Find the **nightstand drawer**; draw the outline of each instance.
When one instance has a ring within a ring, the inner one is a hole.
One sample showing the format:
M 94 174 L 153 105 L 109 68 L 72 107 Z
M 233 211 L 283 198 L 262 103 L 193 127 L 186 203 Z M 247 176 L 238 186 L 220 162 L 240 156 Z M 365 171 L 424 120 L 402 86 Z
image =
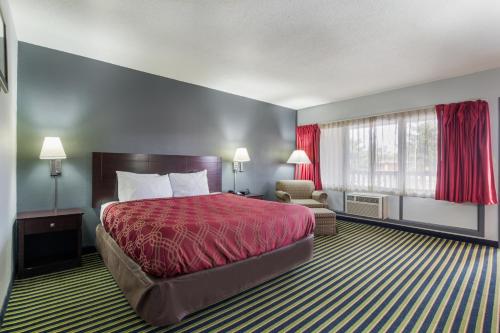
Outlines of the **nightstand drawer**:
M 58 231 L 69 230 L 74 230 L 79 228 L 81 218 L 78 216 L 58 216 L 56 217 L 51 217 L 32 219 L 28 219 L 24 221 L 24 232 L 26 235 L 33 234 L 45 233 Z

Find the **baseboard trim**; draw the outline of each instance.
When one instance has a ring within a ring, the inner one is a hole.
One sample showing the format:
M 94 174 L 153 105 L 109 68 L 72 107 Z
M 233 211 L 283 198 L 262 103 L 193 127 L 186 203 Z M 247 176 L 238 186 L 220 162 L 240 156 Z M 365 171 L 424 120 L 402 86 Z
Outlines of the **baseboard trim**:
M 0 327 L 2 326 L 4 318 L 7 308 L 9 300 L 11 295 L 15 274 L 14 269 L 13 271 L 10 280 L 6 295 L 3 301 L 2 305 L 0 309 Z
M 368 218 L 358 217 L 347 215 L 337 212 L 337 219 L 353 222 L 383 227 L 404 231 L 448 239 L 467 242 L 477 244 L 495 247 L 498 248 L 500 243 L 497 241 L 490 240 L 473 237 L 466 236 L 453 234 L 444 232 L 418 228 L 417 227 L 407 226 L 374 220 Z

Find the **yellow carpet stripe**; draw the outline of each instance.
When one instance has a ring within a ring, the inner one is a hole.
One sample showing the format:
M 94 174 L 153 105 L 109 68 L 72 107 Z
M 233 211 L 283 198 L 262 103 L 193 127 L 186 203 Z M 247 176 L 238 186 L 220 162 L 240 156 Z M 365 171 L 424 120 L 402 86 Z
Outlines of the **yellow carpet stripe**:
M 371 249 L 371 255 L 358 258 L 358 259 L 350 261 L 351 267 L 332 280 L 328 273 L 334 273 L 336 268 L 342 263 L 333 265 L 325 272 L 321 274 L 321 278 L 312 285 L 304 289 L 299 285 L 282 296 L 278 299 L 274 299 L 272 303 L 278 303 L 280 299 L 285 298 L 288 300 L 311 298 L 313 294 L 310 294 L 309 291 L 314 291 L 314 294 L 318 294 L 323 290 L 329 288 L 331 285 L 347 276 L 351 273 L 355 272 L 358 268 L 363 266 L 366 260 L 376 257 L 378 252 L 374 251 L 381 251 L 381 248 L 374 246 Z M 244 316 L 247 317 L 252 316 L 250 320 L 245 323 L 247 325 L 258 320 L 259 323 L 252 327 L 258 328 L 269 321 L 267 320 L 259 320 L 265 313 L 254 316 L 251 315 L 256 312 L 261 308 L 257 308 L 252 311 L 245 311 Z M 292 305 L 289 308 L 293 306 L 295 311 L 290 312 L 288 313 L 292 314 L 299 310 L 296 306 Z M 281 310 L 278 315 L 286 311 L 288 312 L 288 308 Z M 230 325 L 228 324 L 220 327 L 222 329 Z M 418 242 L 418 237 L 415 237 L 415 242 Z M 369 271 L 372 271 L 376 268 L 372 267 Z M 409 238 L 408 241 L 410 241 L 414 238 Z M 303 305 L 299 308 L 305 307 Z M 246 310 L 246 308 L 242 309 Z
M 358 244 L 351 244 L 351 246 L 343 248 L 337 248 L 338 252 L 342 252 L 344 255 L 357 252 Z M 306 271 L 300 275 L 303 277 L 298 281 L 301 282 L 307 280 L 312 273 Z M 275 290 L 279 291 L 282 286 L 287 284 L 289 282 L 284 279 L 282 283 L 272 288 L 271 290 Z M 245 300 L 245 302 L 251 301 L 258 298 L 261 301 L 260 294 L 257 294 L 248 299 Z M 386 234 L 390 235 L 392 230 L 382 229 L 381 232 L 387 231 L 385 233 Z M 224 312 L 229 312 L 233 313 L 232 308 L 228 308 Z M 378 242 L 375 237 L 371 237 L 373 238 L 368 238 L 374 242 Z M 213 318 L 213 316 L 205 317 L 205 320 L 209 320 Z M 243 293 L 239 298 L 246 297 Z M 218 312 L 213 315 L 219 315 L 222 313 Z M 218 308 L 225 306 L 222 303 Z M 315 262 L 310 262 L 307 266 L 312 264 Z M 364 239 L 365 243 L 368 239 Z M 265 288 L 264 284 L 261 288 Z M 265 290 L 268 291 L 270 290 Z M 195 323 L 198 324 L 200 323 Z
M 407 288 L 411 288 L 412 292 L 403 299 L 396 311 L 397 312 L 403 307 L 407 305 L 407 299 L 413 297 L 424 281 L 435 267 L 445 254 L 443 250 L 446 245 L 449 245 L 449 241 L 442 240 L 436 244 L 432 243 L 426 245 L 426 252 L 422 254 L 418 262 L 411 266 L 402 274 L 399 272 L 394 276 L 397 277 L 392 285 L 383 295 L 375 294 L 371 295 L 368 299 L 370 301 L 375 298 L 379 300 L 366 312 L 367 317 L 375 312 L 379 313 L 370 323 L 366 331 L 369 331 L 378 324 L 386 313 L 381 311 L 377 311 L 383 302 L 387 300 L 392 293 L 399 290 L 388 302 L 384 307 L 388 309 L 392 308 L 400 299 Z M 425 270 L 427 272 L 413 288 L 410 287 L 415 281 L 415 276 L 422 274 Z M 390 319 L 386 322 L 386 326 L 392 325 L 392 320 Z M 380 288 L 384 288 L 389 285 L 386 283 Z M 387 327 L 383 327 L 382 330 L 387 330 Z M 431 245 L 436 246 L 431 249 Z M 436 254 L 440 256 L 435 258 Z M 410 278 L 405 282 L 406 278 Z M 358 325 L 360 325 L 358 320 Z
M 496 272 L 495 290 L 494 297 L 493 315 L 492 326 L 492 331 L 500 331 L 500 300 L 499 302 L 500 294 L 500 264 L 498 260 L 500 259 L 497 255 Z M 499 250 L 497 253 L 498 254 Z
M 72 268 L 62 271 L 54 273 L 50 273 L 43 275 L 32 277 L 20 279 L 15 281 L 16 285 L 20 286 L 31 285 L 34 283 L 38 283 L 51 282 L 51 280 L 57 277 L 66 277 L 70 274 L 77 274 L 83 270 L 91 270 L 92 267 L 100 267 L 100 262 L 103 263 L 98 258 L 95 262 L 87 266 Z M 82 263 L 82 265 L 87 265 L 86 263 Z
M 51 284 L 46 284 L 39 286 L 35 283 L 33 283 L 37 286 L 30 290 L 29 287 L 24 287 L 27 289 L 20 289 L 18 290 L 16 285 L 12 286 L 16 289 L 12 290 L 19 296 L 28 295 L 30 291 L 35 292 L 46 290 L 56 287 L 62 284 L 63 286 L 77 283 L 83 281 L 85 281 L 91 278 L 96 278 L 96 275 L 100 274 L 104 274 L 108 273 L 108 270 L 102 267 L 102 262 L 101 267 L 97 268 L 90 272 L 86 272 L 81 274 L 75 275 L 74 277 L 67 279 L 54 278 Z
M 452 273 L 453 269 L 459 264 L 460 255 L 455 255 L 449 269 L 448 269 L 436 288 L 436 292 L 432 296 L 430 300 L 427 305 L 420 314 L 416 321 L 417 325 L 415 327 L 415 331 L 420 331 L 421 326 L 424 322 L 424 320 L 429 314 L 433 305 L 434 305 L 437 300 L 439 293 L 447 288 L 446 282 Z M 460 243 L 459 252 L 460 253 L 464 251 L 463 257 L 466 258 L 468 249 L 469 248 L 467 243 Z M 418 305 L 417 304 L 411 313 L 415 313 L 416 309 Z M 402 328 L 401 324 L 398 329 Z
M 29 297 L 23 297 L 23 299 L 17 299 L 11 303 L 19 308 L 22 308 L 28 306 L 34 302 L 39 302 L 44 303 L 47 298 L 54 298 L 56 294 L 60 298 L 73 294 L 75 289 L 85 287 L 89 290 L 98 286 L 106 286 L 109 288 L 114 281 L 110 276 L 103 275 L 101 279 L 97 279 L 92 283 L 83 283 L 73 288 L 69 288 L 62 290 L 58 292 L 40 293 L 35 294 L 31 300 Z
M 390 269 L 376 279 L 375 280 L 363 279 L 365 277 L 370 275 L 366 274 L 363 276 L 352 281 L 351 285 L 356 286 L 352 291 L 342 297 L 338 302 L 342 302 L 350 298 L 352 294 L 362 290 L 361 295 L 364 296 L 370 291 L 369 284 L 375 284 L 383 280 L 393 272 L 396 276 L 405 271 L 405 268 L 410 267 L 417 257 L 419 258 L 414 264 L 418 264 L 423 261 L 423 257 L 431 248 L 427 246 L 423 246 L 415 252 L 406 253 L 404 256 L 391 259 L 391 261 L 386 263 L 378 269 L 383 269 L 387 267 L 391 267 Z M 317 309 L 325 305 L 325 304 L 331 300 L 327 299 L 311 309 L 300 318 L 293 322 L 288 324 L 288 326 L 284 329 L 288 330 L 299 321 L 304 319 L 308 314 L 317 311 Z M 347 310 L 347 308 L 360 298 L 356 298 L 348 303 L 348 305 L 341 310 L 335 312 L 335 313 L 330 320 L 334 320 L 337 318 Z M 307 324 L 302 328 L 306 330 L 315 323 L 324 317 L 320 315 L 311 320 L 308 320 Z M 419 240 L 419 245 L 426 244 L 425 242 L 433 242 L 433 240 L 428 238 L 423 238 Z M 404 260 L 405 264 L 396 270 L 392 265 Z M 324 323 L 320 328 L 325 327 Z M 412 267 L 420 267 L 416 265 Z M 407 275 L 409 271 L 407 271 L 405 275 Z
M 493 259 L 494 251 L 491 247 L 487 249 L 488 255 L 488 261 L 487 266 L 485 286 L 482 293 L 480 301 L 479 314 L 478 312 L 479 317 L 484 317 L 486 309 L 486 303 L 490 290 L 490 284 L 487 282 L 492 279 L 493 267 Z M 475 330 L 479 332 L 484 332 L 484 321 L 480 320 L 476 322 Z
M 461 284 L 458 294 L 455 298 L 449 314 L 449 319 L 444 327 L 445 331 L 450 331 L 452 325 L 455 318 L 456 318 L 457 312 L 461 302 L 463 301 L 465 291 L 467 284 Z M 479 246 L 474 246 L 472 255 L 471 260 L 471 264 L 467 267 L 465 276 L 464 277 L 464 281 L 468 281 L 470 277 L 473 270 L 474 265 L 474 261 L 476 257 Z
M 378 309 L 381 305 L 396 289 L 400 289 L 400 292 L 396 294 L 393 298 L 394 301 L 385 306 L 385 308 L 391 308 L 396 299 L 399 299 L 405 287 L 396 283 L 395 278 L 388 280 L 376 289 L 383 289 L 392 283 L 394 285 L 382 294 L 377 294 L 376 291 L 369 293 L 369 297 L 363 298 L 365 300 L 357 307 L 361 309 L 365 309 L 367 304 L 375 299 L 379 300 L 373 304 L 370 309 L 364 311 L 364 315 L 351 325 L 352 327 L 357 328 L 370 316 Z M 415 272 L 409 270 L 403 275 L 396 275 L 400 281 L 402 280 L 410 274 L 417 275 L 426 270 L 426 272 L 416 286 L 412 288 L 412 292 L 407 295 L 406 299 L 411 299 L 436 267 L 439 261 L 444 257 L 445 253 L 443 249 L 452 243 L 451 241 L 443 241 L 432 251 L 440 254 L 436 259 L 433 255 L 425 260 L 422 264 L 421 269 Z M 356 313 L 351 313 L 336 326 L 338 327 L 342 327 L 356 315 Z M 385 313 L 382 312 L 380 316 L 376 317 L 372 322 L 371 327 L 376 325 Z M 405 285 L 410 285 L 414 282 L 414 278 L 406 282 Z M 443 266 L 446 264 L 446 261 L 451 259 L 451 253 L 448 253 L 447 258 Z M 408 304 L 405 302 L 401 302 L 399 309 Z M 392 324 L 392 319 L 388 319 L 388 325 Z M 435 278 L 439 274 L 439 270 L 434 276 Z M 363 297 L 359 297 L 355 300 L 357 301 Z M 366 331 L 370 331 L 369 327 Z M 430 267 L 426 267 L 430 264 Z
M 123 294 L 115 289 L 113 289 L 106 291 L 101 291 L 97 290 L 92 293 L 88 293 L 85 291 L 76 292 L 74 295 L 67 299 L 63 298 L 59 299 L 58 304 L 65 305 L 75 305 L 82 306 L 82 304 L 90 303 L 91 306 L 93 299 L 94 301 L 110 299 L 112 297 L 121 297 L 125 300 Z M 33 313 L 25 312 L 18 314 L 8 314 L 8 316 L 5 316 L 5 321 L 10 323 L 15 322 L 23 321 L 23 318 L 27 317 L 35 317 L 39 314 L 43 314 L 45 315 L 55 313 L 61 313 L 61 308 L 47 307 L 47 311 L 33 311 Z
M 316 271 L 312 271 L 294 283 L 299 286 L 290 291 L 280 298 L 286 297 L 288 295 L 292 294 L 295 296 L 292 298 L 296 298 L 302 294 L 297 293 L 295 289 L 300 289 L 303 287 L 299 284 L 304 281 L 305 283 L 311 276 L 315 276 Z M 259 310 L 260 307 L 251 312 L 246 311 L 250 306 L 254 306 L 253 302 L 248 304 L 248 305 L 234 312 L 231 307 L 225 311 L 230 312 L 233 316 L 240 313 L 245 312 L 246 317 L 247 316 Z M 254 298 L 258 298 L 259 302 L 269 299 L 274 299 L 277 303 L 277 299 L 273 297 L 282 290 L 280 288 L 276 288 L 274 292 L 268 295 L 263 297 L 258 297 L 261 295 L 255 295 L 251 300 Z M 357 252 L 358 246 L 354 244 L 351 248 L 347 249 L 338 249 L 344 253 L 351 253 L 349 250 L 353 247 L 353 253 Z M 343 263 L 339 263 L 329 267 L 327 271 L 321 275 L 325 275 L 329 272 L 332 272 L 338 266 Z M 222 318 L 218 320 L 211 323 L 209 327 L 210 327 L 218 323 L 225 318 Z M 351 264 L 362 262 L 362 259 L 352 260 Z M 354 271 L 357 266 L 354 266 L 349 269 L 349 271 Z M 373 240 L 374 244 L 380 241 L 378 240 Z M 208 320 L 213 318 L 213 316 L 206 319 Z M 319 284 L 321 282 L 317 282 L 315 285 Z M 309 287 L 307 290 L 311 289 L 313 287 Z M 191 326 L 186 327 L 189 329 Z M 286 281 L 283 283 L 286 284 Z M 374 257 L 375 255 L 371 256 Z
M 357 245 L 351 242 L 351 246 L 343 248 L 339 248 L 338 251 L 344 251 L 343 254 L 349 253 L 351 248 L 355 251 L 357 247 Z M 300 276 L 304 278 L 299 281 L 301 281 L 305 278 L 304 277 L 308 279 L 311 272 L 306 271 L 298 275 L 293 275 L 294 278 Z M 277 289 L 288 283 L 285 279 L 283 282 L 278 285 L 273 287 L 270 289 L 266 289 L 265 292 L 269 292 L 269 291 Z M 390 230 L 380 228 L 380 235 L 386 234 L 390 234 L 393 232 Z M 246 298 L 244 302 L 248 302 L 252 300 L 260 297 L 261 293 L 254 295 L 250 298 Z M 305 267 L 311 266 L 315 263 L 317 259 L 315 253 L 315 257 L 312 261 L 305 265 Z M 233 307 L 229 308 L 224 311 L 233 313 L 232 311 Z M 205 321 L 213 318 L 213 315 L 209 317 L 205 317 Z M 371 239 L 375 240 L 377 235 L 375 233 Z M 259 289 L 265 288 L 267 284 L 263 284 Z M 196 319 L 197 318 L 191 317 L 186 322 Z M 237 298 L 241 298 L 246 296 L 244 293 Z M 227 304 L 223 303 L 216 308 L 219 308 Z M 220 312 L 215 314 L 216 315 L 222 314 Z M 328 260 L 334 260 L 333 258 Z M 276 279 L 272 281 L 277 281 Z M 182 323 L 185 324 L 187 323 Z
M 33 291 L 43 290 L 49 287 L 57 287 L 58 284 L 62 284 L 75 283 L 78 281 L 85 280 L 85 278 L 91 277 L 100 271 L 106 274 L 107 270 L 105 267 L 102 267 L 102 261 L 101 264 L 96 266 L 94 269 L 82 271 L 77 274 L 72 274 L 67 277 L 63 278 L 54 277 L 50 282 L 39 283 L 35 282 L 33 286 L 26 286 L 20 287 L 16 284 L 13 286 L 16 287 L 16 294 L 23 295 L 28 294 Z M 57 281 L 57 284 L 54 282 Z
M 119 305 L 112 311 L 107 312 L 103 312 L 98 316 L 90 316 L 83 320 L 71 325 L 65 325 L 61 330 L 61 332 L 90 332 L 89 328 L 98 325 L 100 331 L 104 328 L 116 324 L 114 320 L 125 316 L 128 318 L 135 317 L 135 313 L 132 311 L 128 314 L 124 313 L 124 312 Z M 111 323 L 105 324 L 110 320 L 112 320 Z
M 31 296 L 27 295 L 23 295 L 22 297 L 17 295 L 13 295 L 12 304 L 17 306 L 21 306 L 24 304 L 32 304 L 33 298 L 41 299 L 45 296 L 50 296 L 54 294 L 57 294 L 61 296 L 74 292 L 75 287 L 80 287 L 87 286 L 91 287 L 96 285 L 100 283 L 101 284 L 109 283 L 114 280 L 108 275 L 110 274 L 106 272 L 102 272 L 100 275 L 96 276 L 90 280 L 89 279 L 81 281 L 78 283 L 66 286 L 62 286 L 58 289 L 49 288 L 45 292 L 41 291 L 33 293 Z
M 406 319 L 402 321 L 397 330 L 401 329 L 408 324 L 409 320 L 414 316 L 417 309 L 422 303 L 424 298 L 429 292 L 432 287 L 437 281 L 437 279 L 443 271 L 446 266 L 449 262 L 450 268 L 454 266 L 459 256 L 454 255 L 454 251 L 458 250 L 459 252 L 463 245 L 464 244 L 454 241 L 453 241 L 450 249 L 447 255 L 445 260 L 440 268 L 433 276 L 427 285 L 423 290 L 420 295 L 409 310 Z M 389 318 L 389 322 L 393 322 L 399 314 L 396 312 Z M 444 283 L 444 282 L 448 275 L 446 273 L 440 283 Z M 374 325 L 370 325 L 364 332 L 368 332 L 370 327 Z M 414 295 L 417 289 L 411 293 Z M 442 288 L 436 288 L 439 290 Z M 451 270 L 447 270 L 448 272 Z
M 103 296 L 115 293 L 116 295 L 116 289 L 114 288 L 107 291 L 97 289 L 95 293 L 89 294 L 90 293 L 79 294 L 76 296 L 64 298 L 60 298 L 51 301 L 44 304 L 40 304 L 29 309 L 23 309 L 23 311 L 16 310 L 12 313 L 9 312 L 7 319 L 13 318 L 22 317 L 26 315 L 33 316 L 39 313 L 49 313 L 53 310 L 57 311 L 58 307 L 65 306 L 69 306 L 78 304 L 79 306 L 98 299 L 103 297 Z
M 406 288 L 411 286 L 415 280 L 415 276 L 420 274 L 426 270 L 427 272 L 416 285 L 413 289 L 413 292 L 406 296 L 405 301 L 401 302 L 395 313 L 400 311 L 407 303 L 406 299 L 413 297 L 417 291 L 422 285 L 423 281 L 428 277 L 432 269 L 434 269 L 438 262 L 445 255 L 444 251 L 441 251 L 445 246 L 450 244 L 450 241 L 445 241 L 441 240 L 436 248 L 432 249 L 428 245 L 426 251 L 431 250 L 429 258 L 424 258 L 423 254 L 419 263 L 407 271 L 402 275 L 394 275 L 402 282 L 398 284 L 396 281 L 392 286 L 383 296 L 381 294 L 379 300 L 371 308 L 367 313 L 368 316 L 374 313 L 380 307 L 383 302 L 387 300 L 390 294 L 396 290 L 400 290 L 391 299 L 385 307 L 385 308 L 389 309 L 394 306 L 406 290 Z M 372 320 L 365 331 L 370 331 L 378 324 L 385 314 L 383 311 L 378 311 L 379 315 Z M 388 330 L 388 328 L 393 322 L 392 318 L 386 322 L 385 327 L 382 327 L 382 330 Z M 414 277 L 403 283 L 404 279 L 412 275 Z M 373 300 L 374 296 L 379 296 L 379 295 L 371 295 L 369 300 Z M 435 258 L 435 254 L 439 254 L 438 258 Z M 383 287 L 388 286 L 385 283 Z M 427 268 L 430 263 L 431 267 Z M 359 320 L 357 325 L 360 325 Z
M 474 304 L 474 300 L 476 299 L 476 294 L 478 291 L 478 287 L 482 277 L 483 273 L 482 266 L 483 268 L 486 249 L 486 247 L 480 247 L 479 249 L 480 251 L 478 257 L 479 257 L 478 268 L 476 271 L 478 274 L 474 278 L 472 285 L 471 291 L 466 300 L 466 307 L 462 318 L 458 318 L 458 315 L 455 315 L 454 321 L 460 320 L 459 331 L 464 332 L 469 324 L 469 320 L 471 315 L 472 308 Z
M 80 312 L 84 309 L 90 309 L 95 308 L 95 304 L 103 304 L 113 300 L 126 302 L 122 294 L 118 293 L 113 295 L 103 295 L 103 297 L 96 299 L 94 304 L 86 305 L 76 309 L 63 310 L 59 309 L 59 311 L 50 311 L 44 314 L 43 319 L 45 320 L 48 318 L 57 318 L 58 315 L 66 314 L 70 315 L 74 312 Z M 16 319 L 10 319 L 4 323 L 7 326 L 18 326 L 23 323 L 24 323 L 27 317 L 23 316 Z M 29 316 L 30 319 L 34 316 Z
M 499 332 L 500 266 L 498 262 L 498 250 L 493 248 L 434 238 L 381 227 L 338 221 L 339 234 L 335 236 L 317 236 L 314 242 L 314 259 L 270 281 L 190 316 L 179 324 L 159 328 L 150 326 L 135 314 L 97 254 L 84 255 L 81 267 L 41 276 L 15 281 L 0 332 L 216 332 L 224 331 L 239 332 L 267 332 L 274 327 L 283 330 L 348 331 L 364 328 L 365 332 L 380 328 L 384 331 L 420 332 L 425 324 L 429 331 L 436 331 L 438 322 L 445 331 L 465 331 L 471 328 L 479 332 Z M 396 319 L 399 325 L 395 328 L 391 325 Z M 462 272 L 463 280 L 457 281 Z M 391 316 L 384 315 L 390 310 Z
M 89 317 L 94 318 L 97 314 L 101 314 L 105 312 L 120 306 L 126 305 L 123 300 L 123 298 L 118 295 L 113 297 L 108 298 L 99 304 L 103 304 L 100 306 L 95 306 L 87 308 L 84 308 L 84 310 L 79 310 L 82 312 L 91 308 L 93 308 L 94 311 L 76 316 L 74 311 L 62 311 L 59 313 L 44 317 L 44 321 L 40 322 L 39 320 L 25 321 L 26 320 L 21 321 L 21 324 L 13 325 L 8 325 L 9 329 L 15 328 L 17 332 L 17 330 L 23 329 L 27 324 L 32 323 L 28 331 L 32 329 L 38 329 L 38 328 L 46 330 L 45 326 L 48 325 L 57 326 L 61 324 L 56 323 L 61 320 L 70 318 L 74 320 L 83 317 Z
M 310 309 L 310 302 L 316 301 L 316 299 L 310 296 L 309 302 L 298 306 L 293 306 L 293 311 L 288 312 L 290 317 L 299 313 L 302 313 L 302 316 L 294 320 L 294 322 L 289 322 L 289 326 L 291 326 L 302 320 L 310 314 L 314 310 L 305 310 L 304 308 Z M 362 275 L 354 280 L 353 280 L 348 284 L 343 286 L 343 288 L 348 288 L 354 286 L 357 282 L 361 280 L 371 272 L 388 265 L 391 265 L 393 261 L 392 260 L 382 263 L 382 259 L 374 266 L 367 271 Z M 326 284 L 322 286 L 322 288 L 315 290 L 315 294 L 322 295 L 321 291 L 330 289 L 332 286 L 335 288 L 337 282 L 342 281 L 342 279 L 332 279 Z M 417 236 L 410 239 L 412 241 L 409 243 L 407 242 L 394 247 L 395 250 L 400 247 L 413 246 L 417 244 L 422 240 L 424 240 L 423 236 Z M 271 325 L 270 329 L 276 328 L 278 326 L 283 324 L 289 321 L 285 318 Z M 361 264 L 362 266 L 370 262 L 369 257 L 365 257 Z M 272 318 L 268 318 L 258 326 L 259 328 L 263 324 L 268 322 L 272 320 Z M 392 248 L 391 247 L 386 248 L 388 253 Z M 286 313 L 289 309 L 286 311 L 281 311 L 280 314 Z M 384 266 L 380 266 L 383 264 Z
M 435 332 L 437 325 L 438 321 L 440 320 L 442 315 L 443 315 L 444 309 L 449 301 L 452 292 L 458 281 L 458 279 L 456 278 L 452 280 L 451 285 L 444 286 L 447 291 L 444 298 L 440 301 L 439 306 L 435 313 L 434 317 L 430 324 L 429 329 L 434 330 Z M 470 244 L 466 244 L 466 252 L 465 254 L 459 263 L 458 269 L 455 275 L 457 277 L 461 275 L 462 271 L 466 266 L 467 259 L 470 251 L 473 246 Z
M 102 331 L 106 333 L 115 332 L 137 332 L 137 330 L 145 325 L 143 320 L 134 314 L 131 319 L 124 322 L 118 326 L 108 329 Z M 130 327 L 131 328 L 129 328 L 125 330 L 126 327 Z M 132 325 L 134 324 L 135 325 L 131 327 L 130 326 Z
M 88 288 L 86 291 L 87 292 L 89 292 Z M 88 297 L 90 296 L 85 296 Z M 120 295 L 121 295 L 121 294 L 120 293 Z
M 101 307 L 102 310 L 81 316 L 71 317 L 74 323 L 70 324 L 63 322 L 59 323 L 55 322 L 50 326 L 39 326 L 46 332 L 66 332 L 75 331 L 75 330 L 71 330 L 68 328 L 92 322 L 97 324 L 106 322 L 108 318 L 112 319 L 117 316 L 113 316 L 118 313 L 123 316 L 123 311 L 127 311 L 130 309 L 128 304 L 125 302 L 116 302 L 110 307 Z M 86 332 L 81 330 L 77 330 L 79 332 Z
M 415 265 L 411 266 L 406 270 L 403 269 L 404 274 L 400 271 L 395 274 L 392 279 L 386 281 L 377 289 L 383 289 L 391 285 L 391 287 L 382 294 L 375 291 L 368 296 L 363 303 L 357 307 L 365 309 L 366 304 L 376 299 L 378 301 L 373 304 L 369 310 L 365 310 L 365 315 L 354 324 L 353 327 L 358 327 L 362 325 L 362 319 L 367 318 L 375 312 L 396 290 L 399 290 L 383 308 L 391 309 L 402 296 L 402 295 L 408 288 L 412 291 L 405 297 L 396 310 L 397 312 L 407 305 L 407 300 L 411 299 L 422 285 L 425 279 L 427 279 L 432 271 L 445 254 L 444 248 L 452 242 L 445 240 L 440 240 L 437 244 L 432 243 L 426 244 L 426 252 L 422 254 L 420 260 Z M 370 322 L 371 327 L 375 326 L 385 314 L 383 311 L 378 311 L 379 315 Z M 415 283 L 415 277 L 423 273 L 426 272 L 420 279 L 414 287 L 410 286 Z M 347 320 L 345 320 L 337 326 L 343 326 Z M 386 325 L 393 324 L 390 318 Z M 369 327 L 366 331 L 370 331 Z M 404 280 L 410 278 L 405 282 Z M 436 253 L 438 256 L 436 259 Z
M 80 280 L 85 280 L 85 278 L 91 277 L 99 272 L 106 273 L 107 269 L 103 268 L 101 262 L 101 265 L 96 267 L 91 270 L 82 271 L 77 274 L 72 274 L 64 278 L 60 277 L 56 277 L 52 279 L 51 283 L 46 282 L 42 283 L 34 282 L 32 287 L 28 286 L 19 287 L 18 285 L 14 284 L 17 294 L 22 295 L 29 294 L 30 292 L 34 292 L 48 288 L 57 286 L 60 284 L 68 284 L 75 283 Z
M 99 332 L 122 332 L 116 328 L 117 320 L 118 322 L 125 321 L 129 325 L 131 321 L 137 318 L 136 314 L 132 311 L 127 314 L 121 313 L 111 318 L 106 318 L 102 325 L 98 326 Z M 70 330 L 70 332 L 88 332 L 93 331 L 96 323 L 92 322 L 82 327 L 80 327 Z M 113 319 L 113 321 L 109 322 L 109 319 Z M 114 328 L 109 328 L 112 327 Z

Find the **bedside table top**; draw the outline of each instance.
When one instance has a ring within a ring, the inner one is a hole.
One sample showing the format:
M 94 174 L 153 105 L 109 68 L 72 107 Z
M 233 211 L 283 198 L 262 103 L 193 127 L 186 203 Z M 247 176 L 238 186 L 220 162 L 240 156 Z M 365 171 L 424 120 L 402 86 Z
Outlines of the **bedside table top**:
M 250 194 L 246 194 L 243 196 L 249 198 L 256 197 L 263 197 L 264 195 L 265 194 L 252 193 L 248 193 Z
M 52 217 L 72 215 L 81 215 L 84 213 L 82 209 L 78 208 L 72 208 L 70 209 L 58 209 L 57 211 L 51 210 L 37 211 L 25 212 L 21 212 L 17 214 L 17 219 L 30 219 L 46 217 Z
M 243 195 L 244 197 L 249 198 L 257 198 L 261 199 L 265 197 L 264 196 L 263 194 L 250 193 L 250 194 Z

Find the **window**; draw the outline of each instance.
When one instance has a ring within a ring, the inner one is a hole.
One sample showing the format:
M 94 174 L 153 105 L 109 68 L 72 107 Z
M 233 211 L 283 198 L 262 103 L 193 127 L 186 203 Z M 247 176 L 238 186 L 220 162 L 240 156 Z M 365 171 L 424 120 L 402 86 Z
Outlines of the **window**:
M 435 192 L 437 156 L 437 122 L 435 110 L 432 108 L 421 110 L 394 114 L 347 121 L 335 122 L 321 127 L 320 153 L 321 159 L 321 175 L 324 188 L 342 191 L 366 191 L 408 196 L 433 197 Z
M 417 111 L 408 114 L 408 118 L 405 124 L 405 167 L 405 188 L 404 193 L 409 196 L 434 197 L 436 185 L 437 165 L 437 120 L 435 110 L 431 108 L 431 112 Z

